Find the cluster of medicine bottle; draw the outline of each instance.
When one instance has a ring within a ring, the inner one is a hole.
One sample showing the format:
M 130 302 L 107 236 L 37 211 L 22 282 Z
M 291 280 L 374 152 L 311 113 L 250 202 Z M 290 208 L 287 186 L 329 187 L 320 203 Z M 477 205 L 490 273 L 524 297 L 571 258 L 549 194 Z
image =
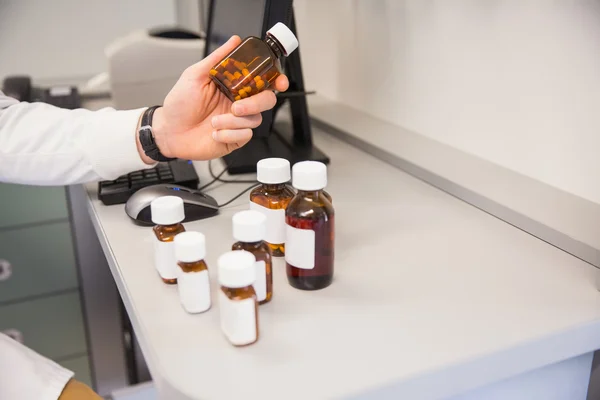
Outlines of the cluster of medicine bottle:
M 272 297 L 272 258 L 270 248 L 263 240 L 266 230 L 266 217 L 259 212 L 249 210 L 239 212 L 233 216 L 233 232 L 235 240 L 231 251 L 224 254 L 218 259 L 218 275 L 219 287 L 218 296 L 222 330 L 226 338 L 235 346 L 244 346 L 256 342 L 259 336 L 258 313 L 258 305 L 269 302 Z M 204 260 L 206 256 L 206 237 L 200 232 L 186 232 L 181 223 L 183 219 L 183 202 L 179 197 L 166 196 L 155 200 L 151 204 L 152 218 L 155 224 L 155 262 L 157 271 L 163 282 L 170 284 L 177 283 L 179 296 L 182 307 L 189 313 L 201 313 L 211 309 L 211 296 L 208 266 Z M 164 235 L 165 230 L 170 235 Z
M 257 166 L 257 178 L 261 184 L 250 193 L 250 210 L 238 212 L 232 218 L 233 237 L 235 241 L 230 250 L 218 259 L 218 301 L 221 318 L 221 328 L 226 338 L 235 346 L 244 346 L 256 342 L 259 337 L 259 324 L 258 305 L 268 303 L 273 298 L 273 255 L 285 256 L 287 278 L 291 286 L 304 290 L 315 290 L 325 288 L 332 283 L 334 267 L 334 212 L 330 196 L 323 190 L 328 182 L 325 164 L 310 161 L 297 163 L 290 174 L 290 165 L 288 160 L 273 158 L 260 161 Z M 179 197 L 167 196 L 154 200 L 151 205 L 152 219 L 154 223 L 156 269 L 161 279 L 168 284 L 177 284 L 181 305 L 188 313 L 203 313 L 211 308 L 210 280 L 206 261 L 206 237 L 200 232 L 187 232 L 181 223 L 184 219 L 183 202 Z M 291 177 L 296 192 L 287 184 Z
M 233 236 L 236 241 L 232 246 L 232 251 L 224 254 L 218 259 L 219 305 L 223 333 L 233 345 L 242 346 L 256 342 L 259 336 L 258 317 L 258 304 L 264 304 L 270 301 L 273 295 L 273 256 L 285 256 L 287 281 L 295 288 L 306 290 L 323 289 L 332 283 L 334 268 L 334 212 L 330 196 L 323 190 L 327 184 L 327 172 L 324 164 L 310 161 L 298 163 L 290 170 L 290 163 L 285 159 L 272 158 L 259 161 L 257 168 L 257 179 L 261 184 L 250 193 L 250 210 L 237 212 L 232 219 Z M 163 282 L 170 284 L 178 283 L 180 302 L 188 313 L 200 313 L 211 308 L 210 283 L 207 264 L 204 260 L 206 253 L 206 240 L 204 235 L 198 232 L 187 232 L 181 223 L 184 219 L 183 202 L 179 197 L 167 196 L 154 200 L 151 205 L 152 219 L 154 223 L 156 269 Z M 290 174 L 296 193 L 288 184 Z

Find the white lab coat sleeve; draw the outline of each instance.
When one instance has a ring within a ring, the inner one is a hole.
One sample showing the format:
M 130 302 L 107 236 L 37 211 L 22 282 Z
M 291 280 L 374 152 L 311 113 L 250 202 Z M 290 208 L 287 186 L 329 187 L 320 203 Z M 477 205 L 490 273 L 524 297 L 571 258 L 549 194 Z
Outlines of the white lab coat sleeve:
M 69 380 L 74 376 L 73 372 L 62 367 L 50 360 L 43 357 L 0 332 L 0 399 L 5 400 L 57 400 Z
M 25 184 L 42 185 L 66 185 L 94 181 L 104 179 L 111 180 L 132 171 L 152 167 L 142 161 L 137 150 L 136 135 L 136 127 L 144 109 L 121 111 L 108 108 L 97 111 L 61 109 L 47 104 L 18 102 L 0 93 L 0 181 Z

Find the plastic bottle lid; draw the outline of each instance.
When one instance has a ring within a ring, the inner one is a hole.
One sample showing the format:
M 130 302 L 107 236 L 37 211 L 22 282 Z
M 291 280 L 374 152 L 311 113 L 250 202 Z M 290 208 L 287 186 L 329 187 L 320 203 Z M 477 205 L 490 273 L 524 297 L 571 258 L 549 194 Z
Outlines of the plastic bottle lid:
M 183 262 L 194 262 L 202 260 L 206 257 L 206 242 L 205 235 L 199 232 L 190 231 L 188 232 L 183 232 L 176 235 L 174 240 L 176 260 Z
M 252 253 L 242 250 L 236 250 L 225 253 L 218 258 L 218 277 L 219 283 L 223 286 L 231 288 L 240 288 L 252 285 L 256 279 L 255 265 L 256 259 Z
M 313 161 L 303 161 L 295 164 L 292 169 L 292 183 L 295 188 L 299 190 L 320 190 L 327 186 L 327 169 L 324 163 Z
M 151 212 L 152 222 L 158 225 L 170 225 L 178 223 L 185 219 L 183 199 L 175 196 L 164 196 L 156 199 L 151 202 Z
M 232 219 L 233 225 L 233 236 L 235 240 L 248 243 L 258 242 L 264 240 L 266 233 L 266 225 L 267 219 L 265 215 L 258 211 L 250 210 L 242 211 L 235 214 Z
M 280 22 L 278 22 L 271 28 L 266 33 L 276 38 L 278 42 L 282 45 L 286 57 L 298 48 L 298 40 L 294 34 L 287 26 Z
M 290 163 L 288 160 L 281 158 L 269 158 L 260 160 L 257 164 L 257 180 L 262 183 L 267 184 L 278 184 L 287 182 L 291 179 L 290 168 Z

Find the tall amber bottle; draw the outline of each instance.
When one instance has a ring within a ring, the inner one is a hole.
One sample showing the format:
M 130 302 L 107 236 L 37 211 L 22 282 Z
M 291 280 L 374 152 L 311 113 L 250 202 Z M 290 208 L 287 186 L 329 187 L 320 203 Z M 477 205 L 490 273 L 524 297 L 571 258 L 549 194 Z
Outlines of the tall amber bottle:
M 286 57 L 298 47 L 298 42 L 296 36 L 288 27 L 281 23 L 276 23 L 266 34 L 266 38 L 262 40 L 256 37 L 248 37 L 226 57 L 210 70 L 209 76 L 216 85 L 218 89 L 232 101 L 236 101 L 261 92 L 269 87 L 282 72 L 280 58 Z
M 232 218 L 234 239 L 238 241 L 232 245 L 232 250 L 244 250 L 253 254 L 256 260 L 255 263 L 256 279 L 253 285 L 256 293 L 259 304 L 265 304 L 271 300 L 273 293 L 272 258 L 271 250 L 268 245 L 264 240 L 266 224 L 266 217 L 259 212 L 251 210 L 247 210 L 236 213 Z
M 176 235 L 185 231 L 184 227 L 181 223 L 184 219 L 184 206 L 181 198 L 174 196 L 165 196 L 154 200 L 151 204 L 151 219 L 156 226 L 152 229 L 156 239 L 154 244 L 155 252 L 155 266 L 163 282 L 169 284 L 177 284 L 178 269 L 173 240 Z
M 319 162 L 307 161 L 295 164 L 292 170 L 293 177 L 292 182 L 298 192 L 286 209 L 286 270 L 288 281 L 293 287 L 304 290 L 316 290 L 325 288 L 332 283 L 334 271 L 334 208 L 323 192 L 323 188 L 327 185 L 327 175 L 326 166 Z
M 256 342 L 259 337 L 258 303 L 253 286 L 255 279 L 255 257 L 247 251 L 238 250 L 223 254 L 218 260 L 218 278 L 221 286 L 219 292 L 219 304 L 222 330 L 226 338 L 235 346 L 245 346 Z
M 261 160 L 257 164 L 257 180 L 262 184 L 250 192 L 250 209 L 260 212 L 266 216 L 266 229 L 265 240 L 269 245 L 272 251 L 273 257 L 282 257 L 285 253 L 285 210 L 295 194 L 294 190 L 287 184 L 290 180 L 290 164 L 288 160 L 280 158 L 270 158 Z

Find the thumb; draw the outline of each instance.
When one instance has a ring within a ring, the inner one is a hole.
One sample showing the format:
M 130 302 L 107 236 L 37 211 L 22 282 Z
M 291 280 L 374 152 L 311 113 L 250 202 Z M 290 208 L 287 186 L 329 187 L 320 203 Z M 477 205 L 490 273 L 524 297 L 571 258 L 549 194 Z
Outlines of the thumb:
M 241 39 L 238 35 L 233 35 L 229 40 L 206 57 L 197 63 L 189 67 L 188 71 L 195 76 L 198 77 L 208 74 L 209 70 L 213 67 L 223 59 L 241 43 Z

